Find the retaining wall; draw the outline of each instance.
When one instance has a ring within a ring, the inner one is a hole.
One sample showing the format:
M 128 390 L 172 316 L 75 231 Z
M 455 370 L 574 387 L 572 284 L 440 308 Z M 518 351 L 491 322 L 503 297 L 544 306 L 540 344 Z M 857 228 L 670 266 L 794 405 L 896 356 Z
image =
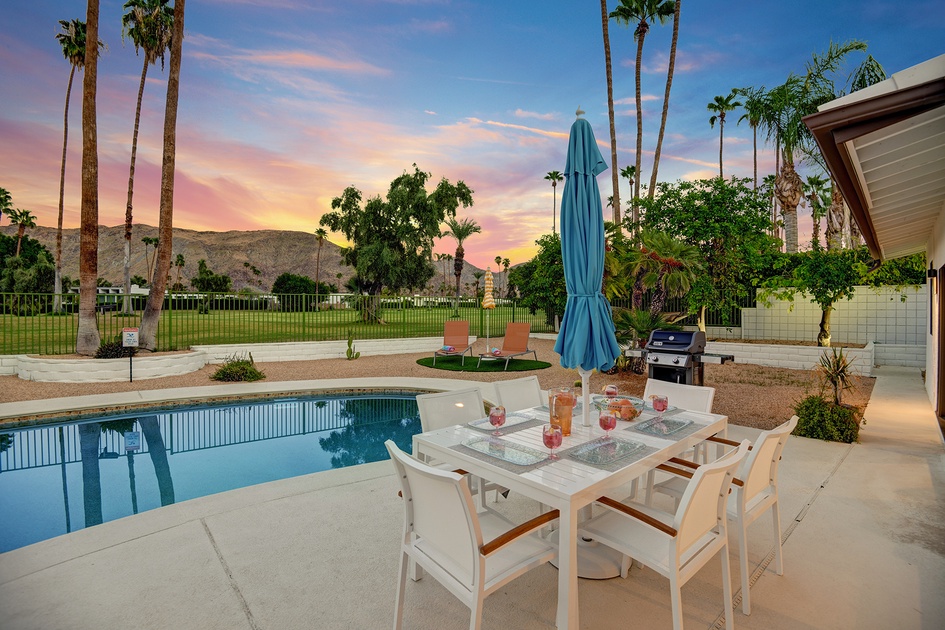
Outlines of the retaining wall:
M 825 348 L 813 346 L 797 346 L 773 344 L 752 344 L 716 341 L 706 343 L 706 352 L 716 354 L 729 354 L 734 355 L 736 363 L 743 363 L 799 370 L 811 370 L 819 364 Z M 857 373 L 864 376 L 871 376 L 874 364 L 874 344 L 869 342 L 864 349 L 844 348 L 843 353 L 850 361 Z

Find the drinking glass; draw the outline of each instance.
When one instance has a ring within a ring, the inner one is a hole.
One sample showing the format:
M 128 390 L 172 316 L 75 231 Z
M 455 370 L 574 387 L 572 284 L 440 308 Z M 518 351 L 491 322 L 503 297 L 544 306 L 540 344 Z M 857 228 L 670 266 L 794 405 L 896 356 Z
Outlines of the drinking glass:
M 607 398 L 612 400 L 616 398 L 618 394 L 618 389 L 617 385 L 613 384 L 608 384 L 604 389 L 604 393 Z
M 617 418 L 615 414 L 608 409 L 606 409 L 601 411 L 599 418 L 599 425 L 606 433 L 606 437 L 610 440 L 610 432 L 617 427 Z
M 555 449 L 561 446 L 563 439 L 561 428 L 560 426 L 552 424 L 543 425 L 542 432 L 542 439 L 545 446 L 550 449 L 550 459 L 555 460 L 559 459 L 558 455 L 555 454 Z
M 491 434 L 497 437 L 503 435 L 498 429 L 505 424 L 506 418 L 506 409 L 502 406 L 495 406 L 491 408 L 489 415 L 489 420 L 491 425 L 497 429 Z
M 654 410 L 656 411 L 661 422 L 663 413 L 667 410 L 668 406 L 668 398 L 665 396 L 661 396 L 657 395 L 652 397 L 652 405 Z

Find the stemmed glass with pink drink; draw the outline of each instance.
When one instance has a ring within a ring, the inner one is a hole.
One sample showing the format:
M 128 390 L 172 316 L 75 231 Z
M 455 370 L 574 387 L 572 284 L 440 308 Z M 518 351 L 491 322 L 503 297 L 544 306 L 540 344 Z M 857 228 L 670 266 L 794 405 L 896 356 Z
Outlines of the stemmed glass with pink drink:
M 562 431 L 560 426 L 551 424 L 542 426 L 542 439 L 545 447 L 550 449 L 550 454 L 549 459 L 555 460 L 559 459 L 554 450 L 561 446 L 563 439 Z
M 667 410 L 668 406 L 668 398 L 665 396 L 656 395 L 652 397 L 652 404 L 654 411 L 656 411 L 660 421 L 662 421 L 663 413 Z
M 617 385 L 613 384 L 609 384 L 604 388 L 603 392 L 606 397 L 611 400 L 615 399 L 617 396 L 619 391 Z
M 498 429 L 505 424 L 506 418 L 506 409 L 502 406 L 495 406 L 491 408 L 489 415 L 489 420 L 491 425 L 497 429 L 491 434 L 497 437 L 503 435 Z
M 600 412 L 599 419 L 599 425 L 606 433 L 607 439 L 610 439 L 610 432 L 616 428 L 617 422 L 617 418 L 615 414 L 608 409 L 605 409 Z

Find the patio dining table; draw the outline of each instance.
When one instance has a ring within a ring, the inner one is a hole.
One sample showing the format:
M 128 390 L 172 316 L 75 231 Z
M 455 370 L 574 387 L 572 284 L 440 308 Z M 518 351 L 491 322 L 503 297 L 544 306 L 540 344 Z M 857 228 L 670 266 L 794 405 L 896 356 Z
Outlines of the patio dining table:
M 590 427 L 582 426 L 576 412 L 571 434 L 557 451 L 560 459 L 550 460 L 542 441 L 542 425 L 548 423 L 548 408 L 542 406 L 509 414 L 501 437 L 493 437 L 488 418 L 413 436 L 414 457 L 446 462 L 560 511 L 559 535 L 557 628 L 575 630 L 579 627 L 578 582 L 577 566 L 579 514 L 599 497 L 644 474 L 671 458 L 679 455 L 710 436 L 725 430 L 728 416 L 678 409 L 668 411 L 660 423 L 652 410 L 646 410 L 633 422 L 618 422 L 618 427 L 608 437 L 596 424 L 596 413 L 591 414 L 595 421 Z

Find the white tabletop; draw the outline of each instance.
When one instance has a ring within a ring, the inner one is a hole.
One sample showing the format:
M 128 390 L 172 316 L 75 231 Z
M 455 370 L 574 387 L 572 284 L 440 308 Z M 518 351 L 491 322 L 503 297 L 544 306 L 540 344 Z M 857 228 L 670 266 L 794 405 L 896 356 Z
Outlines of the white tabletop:
M 701 427 L 678 441 L 625 430 L 626 423 L 620 422 L 612 436 L 653 446 L 656 451 L 614 472 L 610 472 L 565 457 L 548 464 L 518 472 L 452 448 L 470 438 L 488 436 L 489 434 L 461 425 L 415 435 L 413 439 L 413 452 L 419 458 L 430 458 L 447 463 L 560 510 L 559 539 L 564 542 L 559 551 L 559 576 L 557 628 L 575 629 L 579 627 L 577 575 L 577 551 L 578 511 L 609 491 L 642 475 L 661 463 L 684 452 L 708 437 L 724 430 L 727 423 L 727 416 L 693 411 L 681 411 L 679 415 L 691 420 Z M 605 432 L 595 425 L 584 427 L 576 416 L 571 436 L 565 437 L 559 452 L 603 436 Z M 541 425 L 502 435 L 501 440 L 547 452 L 542 442 Z M 639 420 L 651 418 L 652 414 L 644 413 Z

